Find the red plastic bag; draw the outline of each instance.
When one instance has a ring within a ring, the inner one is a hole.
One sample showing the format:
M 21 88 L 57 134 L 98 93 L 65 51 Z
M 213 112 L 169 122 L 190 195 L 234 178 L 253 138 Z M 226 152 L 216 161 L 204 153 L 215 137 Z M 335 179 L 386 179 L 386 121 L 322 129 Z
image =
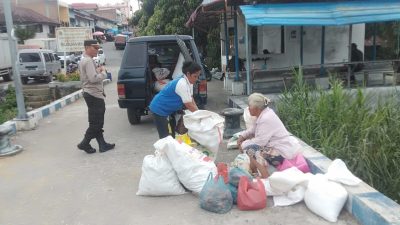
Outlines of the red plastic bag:
M 221 163 L 217 163 L 217 169 L 218 173 L 216 177 L 217 178 L 218 176 L 222 176 L 224 178 L 224 182 L 225 184 L 228 183 L 229 180 L 228 175 L 228 168 L 226 163 L 220 162 Z
M 304 157 L 300 152 L 297 156 L 290 160 L 285 159 L 277 168 L 279 172 L 280 171 L 293 167 L 295 167 L 297 168 L 304 173 L 306 173 L 310 172 L 310 169 Z
M 247 177 L 243 176 L 240 179 L 238 189 L 237 201 L 237 205 L 240 210 L 255 210 L 262 209 L 266 207 L 266 198 L 267 198 L 265 190 L 264 185 L 260 179 L 257 179 L 257 182 L 251 182 Z

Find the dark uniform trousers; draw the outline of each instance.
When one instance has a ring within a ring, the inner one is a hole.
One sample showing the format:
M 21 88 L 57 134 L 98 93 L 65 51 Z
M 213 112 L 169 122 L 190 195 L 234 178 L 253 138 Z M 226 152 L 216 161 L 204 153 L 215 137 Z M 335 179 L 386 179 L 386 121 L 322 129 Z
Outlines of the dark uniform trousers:
M 85 137 L 89 140 L 93 139 L 94 138 L 102 136 L 104 123 L 105 107 L 105 103 L 104 99 L 98 98 L 95 97 L 85 92 L 84 91 L 83 96 L 84 98 L 88 108 L 88 118 L 89 126 L 87 130 L 86 129 Z

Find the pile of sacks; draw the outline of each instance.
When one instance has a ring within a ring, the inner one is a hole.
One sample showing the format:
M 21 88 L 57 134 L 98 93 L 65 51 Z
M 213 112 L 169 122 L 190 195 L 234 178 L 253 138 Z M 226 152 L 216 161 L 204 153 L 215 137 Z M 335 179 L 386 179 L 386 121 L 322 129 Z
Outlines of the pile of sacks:
M 295 204 L 303 200 L 308 208 L 314 213 L 331 222 L 336 222 L 339 214 L 347 200 L 348 194 L 346 190 L 342 185 L 356 186 L 362 181 L 353 175 L 347 168 L 344 162 L 339 159 L 335 159 L 330 165 L 326 174 L 318 174 L 304 173 L 295 167 L 292 167 L 283 171 L 275 172 L 267 179 L 263 180 L 268 195 L 273 196 L 274 206 L 287 206 Z

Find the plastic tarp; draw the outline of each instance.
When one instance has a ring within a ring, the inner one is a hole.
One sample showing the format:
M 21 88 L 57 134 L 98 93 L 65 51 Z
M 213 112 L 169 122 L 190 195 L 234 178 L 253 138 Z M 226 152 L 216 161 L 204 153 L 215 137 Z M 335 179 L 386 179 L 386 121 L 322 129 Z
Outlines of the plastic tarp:
M 356 24 L 360 23 L 377 22 L 400 20 L 400 1 L 396 0 L 382 0 L 380 1 L 359 1 L 337 2 L 303 3 L 269 4 L 243 5 L 240 8 L 245 18 L 247 24 L 251 26 L 276 25 L 303 26 L 330 26 Z

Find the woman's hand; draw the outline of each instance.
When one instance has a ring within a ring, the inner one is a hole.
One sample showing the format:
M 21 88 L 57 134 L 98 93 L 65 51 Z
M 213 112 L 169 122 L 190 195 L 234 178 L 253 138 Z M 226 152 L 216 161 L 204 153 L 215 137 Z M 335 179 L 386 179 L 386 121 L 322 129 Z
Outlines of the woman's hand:
M 242 142 L 246 139 L 244 137 L 240 135 L 238 139 L 237 138 L 237 143 L 240 153 L 243 153 L 243 150 L 241 144 L 242 146 Z

